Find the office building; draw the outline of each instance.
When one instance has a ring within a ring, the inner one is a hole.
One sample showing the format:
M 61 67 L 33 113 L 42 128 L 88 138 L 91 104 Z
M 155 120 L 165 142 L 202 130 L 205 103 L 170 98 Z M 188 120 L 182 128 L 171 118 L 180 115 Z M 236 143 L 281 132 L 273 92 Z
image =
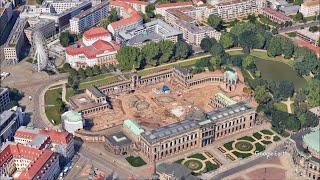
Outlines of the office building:
M 80 34 L 86 30 L 87 29 L 99 23 L 100 21 L 108 16 L 109 6 L 109 2 L 105 1 L 100 4 L 82 12 L 75 16 L 70 20 L 70 30 L 71 32 L 76 34 Z
M 300 12 L 302 13 L 304 17 L 315 16 L 316 16 L 320 14 L 320 0 L 309 0 L 307 1 L 303 1 L 305 2 L 301 4 Z
M 112 23 L 108 25 L 108 29 L 112 34 L 116 36 L 120 31 L 124 31 L 133 29 L 143 24 L 143 18 L 139 13 L 138 11 L 137 11 L 131 6 L 127 3 L 123 1 L 111 1 L 110 4 L 110 8 L 115 8 L 121 18 L 120 20 Z
M 60 172 L 59 160 L 58 155 L 51 151 L 46 149 L 39 149 L 32 147 L 10 142 L 6 142 L 1 148 L 0 153 L 0 179 L 17 179 L 21 180 L 32 179 L 38 179 L 55 180 Z
M 5 111 L 0 114 L 0 146 L 6 141 L 14 140 L 13 139 L 13 137 L 17 129 L 21 126 L 23 122 L 22 111 L 20 107 L 15 107 L 13 108 Z
M 26 43 L 26 39 L 24 31 L 24 27 L 25 28 L 27 23 L 26 19 L 24 19 L 18 18 L 15 23 L 14 27 L 12 29 L 7 41 L 4 45 L 4 55 L 5 59 L 8 63 L 13 64 L 18 63 L 19 61 L 22 57 L 23 49 Z
M 21 126 L 16 132 L 14 136 L 14 142 L 29 146 L 38 147 L 44 147 L 49 149 L 59 154 L 66 159 L 69 160 L 73 157 L 75 151 L 74 150 L 74 142 L 72 134 L 69 133 L 65 131 L 59 131 L 43 129 L 33 128 L 31 127 Z
M 7 107 L 10 101 L 9 90 L 8 88 L 4 88 L 0 87 L 0 113 L 7 109 Z
M 134 29 L 126 31 L 122 31 L 118 34 L 117 38 L 122 44 L 141 47 L 141 46 L 145 45 L 146 42 L 148 42 L 152 41 L 157 42 L 161 40 L 169 40 L 173 42 L 177 42 L 178 40 L 182 38 L 182 32 L 159 19 L 157 19 L 139 26 Z

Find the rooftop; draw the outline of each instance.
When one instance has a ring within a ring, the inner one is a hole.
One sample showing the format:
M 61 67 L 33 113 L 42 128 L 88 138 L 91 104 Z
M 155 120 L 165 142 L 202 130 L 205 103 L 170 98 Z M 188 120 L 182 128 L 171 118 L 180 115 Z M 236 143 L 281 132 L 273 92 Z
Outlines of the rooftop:
M 264 12 L 272 15 L 284 21 L 291 21 L 291 18 L 287 16 L 283 13 L 280 11 L 275 10 L 270 8 L 263 8 L 263 10 Z
M 157 166 L 157 171 L 161 173 L 167 174 L 168 175 L 172 175 L 174 178 L 175 179 L 195 180 L 199 180 L 200 179 L 195 176 L 193 176 L 191 171 L 185 166 L 181 164 L 175 163 L 170 164 L 166 163 L 163 163 Z
M 104 36 L 110 36 L 110 33 L 105 29 L 101 27 L 96 27 L 92 28 L 88 30 L 83 33 L 83 38 L 89 39 L 98 38 Z
M 303 6 L 308 6 L 306 7 L 315 6 L 320 6 L 320 0 L 307 0 L 309 1 L 305 1 L 302 5 Z
M 315 127 L 317 128 L 311 129 L 311 132 L 303 136 L 302 138 L 304 142 L 308 147 L 309 148 L 310 148 L 316 151 L 316 152 L 320 153 L 320 127 Z
M 228 105 L 232 105 L 237 103 L 237 102 L 233 100 L 224 94 L 219 92 L 220 93 L 215 94 L 217 95 L 214 95 L 224 100 L 227 104 Z
M 185 120 L 178 122 L 167 125 L 154 129 L 150 131 L 147 131 L 141 134 L 150 144 L 153 144 L 158 142 L 164 139 L 166 139 L 177 134 L 183 133 L 189 131 L 189 130 L 197 128 L 198 126 L 195 121 L 189 120 Z
M 78 113 L 80 112 L 69 110 L 71 111 L 68 111 L 62 114 L 62 118 L 66 121 L 66 120 L 70 122 L 77 122 L 82 121 L 82 117 L 81 113 Z
M 155 5 L 155 8 L 173 8 L 181 6 L 191 6 L 194 4 L 191 2 L 179 2 L 175 3 L 171 3 L 159 4 Z
M 103 97 L 107 96 L 106 95 L 100 91 L 97 87 L 93 86 L 90 87 L 86 89 L 88 90 L 88 91 L 98 98 Z
M 118 132 L 114 133 L 106 137 L 108 141 L 113 145 L 111 146 L 126 146 L 132 144 L 132 141 L 122 132 Z
M 104 8 L 104 7 L 108 6 L 109 2 L 108 1 L 104 1 L 99 4 L 93 7 L 91 7 L 91 8 L 81 12 L 75 16 L 73 17 L 76 18 L 81 19 L 95 12 L 100 9 Z
M 300 29 L 296 31 L 298 33 L 308 37 L 308 38 L 312 39 L 316 41 L 319 39 L 320 35 L 320 31 L 315 32 L 311 32 L 307 29 Z
M 231 0 L 227 1 L 223 1 L 215 5 L 218 6 L 227 6 L 236 4 L 245 3 L 249 2 L 251 0 Z
M 129 128 L 134 134 L 138 136 L 145 131 L 144 130 L 144 129 L 141 128 L 138 124 L 138 123 L 133 120 L 129 119 L 128 119 L 124 121 L 123 124 L 125 126 Z

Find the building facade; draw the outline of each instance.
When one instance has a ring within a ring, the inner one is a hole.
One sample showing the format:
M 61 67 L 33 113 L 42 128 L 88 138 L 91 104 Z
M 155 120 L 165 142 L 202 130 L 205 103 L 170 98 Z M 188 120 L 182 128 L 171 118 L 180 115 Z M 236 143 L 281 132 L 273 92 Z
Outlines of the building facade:
M 112 40 L 111 42 L 111 37 L 110 33 L 103 28 L 91 28 L 91 29 L 83 33 L 82 43 L 76 47 L 70 46 L 66 48 L 66 60 L 72 67 L 77 69 L 80 68 L 92 67 L 95 65 L 101 66 L 104 65 L 108 66 L 117 64 L 116 55 L 117 51 L 120 49 L 120 45 Z
M 179 8 L 187 7 L 191 7 L 193 6 L 192 2 L 178 2 L 176 3 L 171 3 L 159 4 L 155 5 L 155 14 L 160 14 L 158 15 L 166 16 L 166 10 L 170 9 Z
M 0 113 L 7 109 L 7 107 L 10 101 L 9 90 L 8 88 L 1 88 L 0 86 Z
M 169 156 L 173 156 L 188 150 L 206 146 L 213 143 L 215 140 L 232 135 L 233 134 L 250 129 L 255 125 L 256 115 L 256 109 L 248 103 L 242 102 L 216 110 L 207 113 L 207 118 L 200 120 L 189 120 L 189 119 L 157 128 L 150 131 L 143 132 L 141 135 L 141 152 L 144 157 L 150 161 L 155 160 L 153 159 L 159 160 Z
M 317 128 L 310 129 L 300 132 L 296 133 L 290 137 L 292 138 L 286 141 L 286 146 L 289 153 L 291 154 L 293 163 L 294 163 L 295 169 L 295 173 L 296 171 L 298 178 L 299 176 L 304 179 L 308 179 L 319 180 L 320 178 L 320 143 L 319 145 L 320 139 L 319 134 L 320 132 L 319 127 L 315 127 Z
M 55 22 L 53 20 L 41 19 L 37 18 L 39 19 L 28 19 L 28 23 L 29 27 L 27 27 L 24 31 L 29 42 L 32 42 L 32 37 L 34 32 L 38 31 L 46 38 L 52 37 L 56 32 Z
M 25 145 L 33 145 L 38 144 L 37 147 L 46 147 L 46 148 L 51 150 L 54 152 L 58 153 L 63 157 L 68 160 L 71 160 L 75 152 L 74 149 L 74 140 L 72 134 L 69 133 L 65 131 L 59 131 L 42 129 L 26 127 L 27 126 L 21 126 L 16 132 L 14 136 L 14 142 Z M 40 142 L 39 139 L 44 139 Z M 45 139 L 48 138 L 48 140 Z
M 110 3 L 110 7 L 113 8 L 115 8 L 122 19 L 119 19 L 121 20 L 109 24 L 107 28 L 115 36 L 121 31 L 131 30 L 143 24 L 143 17 L 138 13 L 140 12 L 136 11 L 134 7 L 130 6 L 131 5 L 123 1 L 111 1 Z
M 16 131 L 23 123 L 22 111 L 20 107 L 16 107 L 5 111 L 0 114 L 0 146 L 6 141 L 14 140 L 13 139 L 14 135 Z
M 24 31 L 24 27 L 25 28 L 27 23 L 26 19 L 24 19 L 18 18 L 15 23 L 14 27 L 12 29 L 7 41 L 4 45 L 4 56 L 6 61 L 10 64 L 15 64 L 19 62 L 19 61 L 22 57 L 23 49 L 26 43 L 26 39 Z
M 224 94 L 219 92 L 220 93 L 215 94 L 210 100 L 210 101 L 209 105 L 214 108 L 223 108 L 231 105 L 236 104 L 236 101 L 233 100 Z
M 319 15 L 320 11 L 320 1 L 318 0 L 309 0 L 307 1 L 303 1 L 305 2 L 301 4 L 300 11 L 303 15 L 304 17 L 315 16 Z
M 1 147 L 0 158 L 0 179 L 11 179 L 14 173 L 18 171 L 21 173 L 18 175 L 17 179 L 21 180 L 30 179 L 53 180 L 57 178 L 60 171 L 59 160 L 58 155 L 51 151 L 46 149 L 38 149 L 31 147 L 13 143 L 6 143 Z
M 72 134 L 74 134 L 77 130 L 82 129 L 83 129 L 84 124 L 83 119 L 81 113 L 79 113 L 75 111 L 67 111 L 61 115 L 61 119 L 63 120 L 63 128 L 68 132 Z
M 109 2 L 105 1 L 101 3 L 100 4 L 89 9 L 81 12 L 75 16 L 70 20 L 70 30 L 71 32 L 76 34 L 80 34 L 86 30 L 87 29 L 95 25 L 100 21 L 108 16 L 109 6 Z
M 13 6 L 11 2 L 6 3 L 3 7 L 0 7 L 0 24 L 5 25 L 3 24 L 7 24 L 10 20 L 12 16 L 13 10 Z M 2 36 L 2 32 L 4 31 L 6 26 L 0 26 L 0 37 Z
M 279 12 L 281 11 L 274 10 L 270 8 L 263 8 L 261 11 L 262 15 L 266 17 L 272 21 L 277 23 L 279 24 L 288 22 L 292 21 L 292 19 L 284 14 L 285 13 Z

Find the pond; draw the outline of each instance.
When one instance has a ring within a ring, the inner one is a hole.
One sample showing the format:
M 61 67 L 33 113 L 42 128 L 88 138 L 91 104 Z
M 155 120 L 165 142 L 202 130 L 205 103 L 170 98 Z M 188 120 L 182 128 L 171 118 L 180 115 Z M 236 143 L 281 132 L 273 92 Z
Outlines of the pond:
M 302 77 L 299 76 L 291 67 L 286 64 L 279 62 L 278 62 L 256 58 L 256 64 L 259 71 L 261 71 L 261 75 L 263 79 L 270 80 L 284 80 L 293 81 L 294 84 L 296 89 L 299 89 L 305 86 L 306 84 L 306 80 Z

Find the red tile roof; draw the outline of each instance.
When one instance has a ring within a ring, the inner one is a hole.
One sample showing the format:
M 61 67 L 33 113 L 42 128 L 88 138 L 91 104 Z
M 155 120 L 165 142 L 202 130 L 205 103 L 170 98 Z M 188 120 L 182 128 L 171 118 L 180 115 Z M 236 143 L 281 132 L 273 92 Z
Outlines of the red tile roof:
M 150 4 L 151 3 L 143 1 L 135 0 L 119 0 L 127 3 L 139 4 L 137 5 L 142 5 L 146 6 Z
M 14 158 L 20 159 L 21 158 L 31 160 L 31 162 L 26 169 L 20 175 L 18 179 L 30 179 L 34 178 L 37 174 L 46 164 L 50 163 L 52 163 L 48 161 L 53 158 L 57 158 L 57 156 L 52 151 L 48 150 L 39 150 L 35 148 L 30 147 L 19 144 L 8 144 L 2 152 L 0 152 L 0 166 L 4 166 L 2 165 L 8 160 Z
M 97 27 L 99 28 L 92 28 L 88 30 L 83 33 L 83 37 L 87 39 L 97 38 L 103 36 L 110 36 L 110 33 L 105 29 L 101 27 Z
M 88 58 L 90 59 L 94 58 L 98 55 L 103 53 L 106 51 L 112 52 L 120 49 L 120 45 L 115 43 L 110 43 L 103 40 L 99 40 L 92 44 L 92 46 L 88 46 L 77 48 L 71 47 L 71 46 L 66 48 L 66 53 L 69 55 L 73 56 L 83 54 Z
M 110 26 L 112 26 L 113 29 L 116 29 L 126 25 L 134 24 L 135 23 L 142 20 L 143 18 L 136 10 L 129 5 L 123 1 L 110 1 L 110 5 L 113 6 L 120 7 L 126 10 L 127 14 L 130 14 L 130 16 L 126 18 L 124 18 L 118 21 L 111 23 Z
M 193 5 L 192 2 L 178 2 L 176 3 L 172 3 L 158 4 L 154 7 L 157 8 L 165 8 L 172 7 L 187 6 L 191 6 Z

